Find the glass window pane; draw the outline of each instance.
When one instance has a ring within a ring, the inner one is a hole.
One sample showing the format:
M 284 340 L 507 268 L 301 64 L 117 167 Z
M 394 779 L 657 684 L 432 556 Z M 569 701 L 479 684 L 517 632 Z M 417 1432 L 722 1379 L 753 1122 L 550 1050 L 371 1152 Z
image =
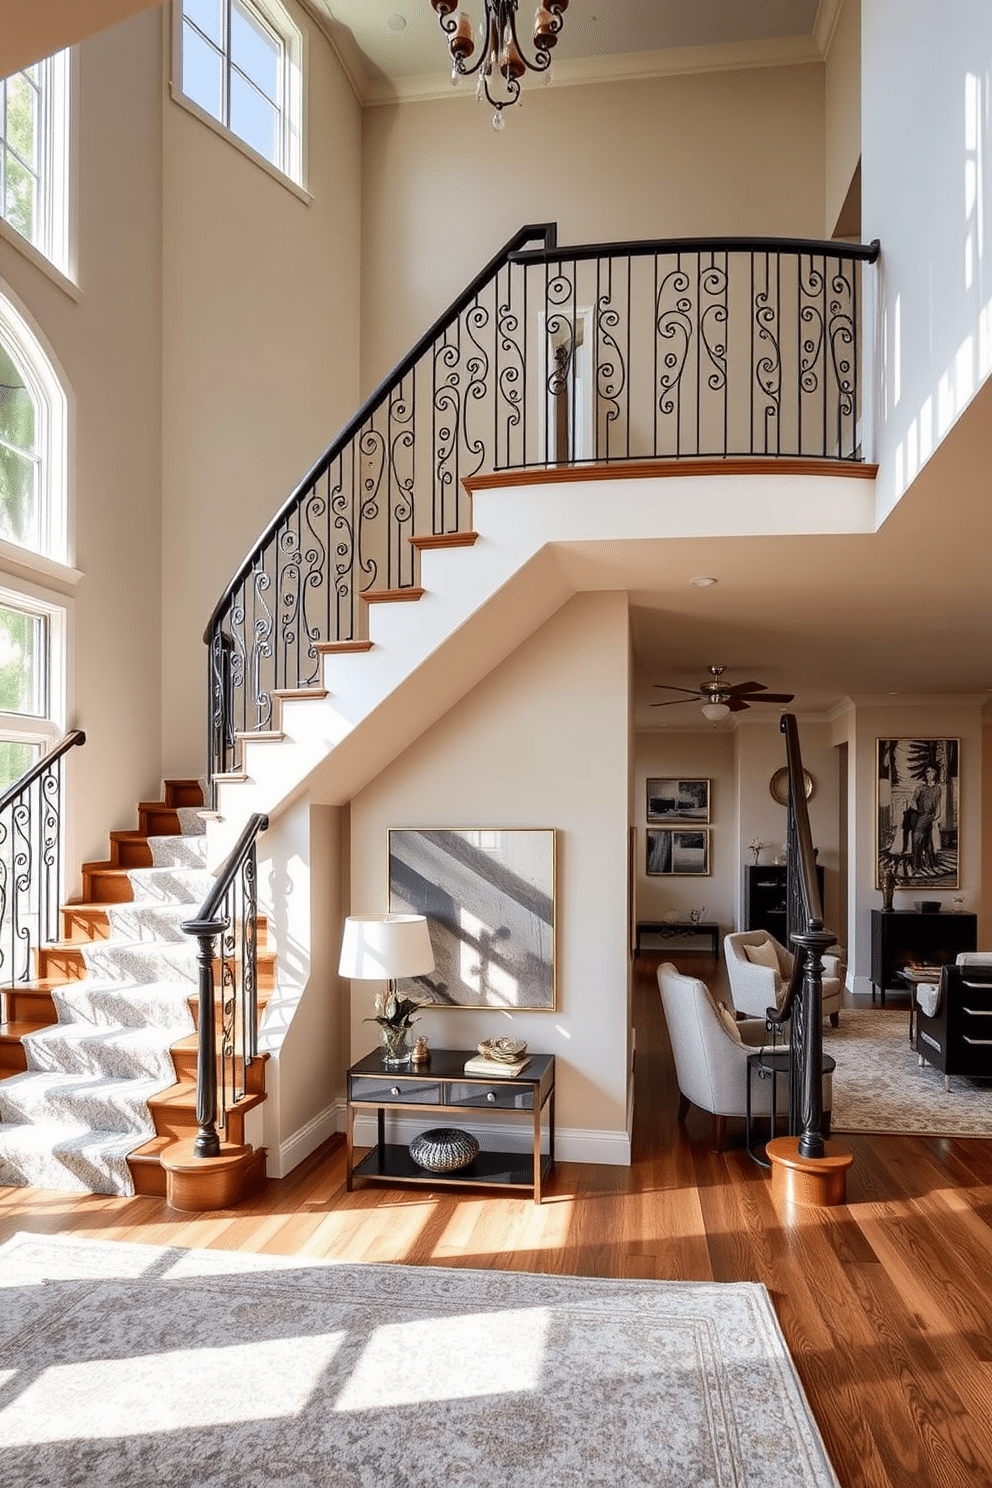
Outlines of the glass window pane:
M 0 605 L 0 711 L 42 717 L 44 688 L 43 669 L 44 643 L 44 622 L 41 616 Z
M 8 448 L 0 442 L 0 538 L 34 548 L 38 548 L 37 527 L 37 461 Z
M 38 160 L 38 117 L 39 97 L 37 89 L 24 74 L 18 74 L 8 80 L 7 89 L 6 137 L 7 142 L 27 164 L 37 170 Z
M 41 745 L 9 740 L 0 740 L 0 792 L 4 791 L 18 780 L 42 754 Z
M 9 224 L 28 239 L 33 241 L 33 232 L 36 215 L 36 178 L 8 151 L 6 155 L 6 176 L 3 214 Z
M 0 344 L 0 439 L 16 449 L 29 453 L 35 453 L 35 440 L 36 424 L 34 403 L 21 373 L 4 347 Z
M 183 36 L 182 86 L 184 94 L 215 118 L 223 123 L 222 56 L 210 46 L 188 25 L 184 25 Z
M 219 48 L 223 46 L 223 0 L 183 0 L 183 15 L 187 17 Z
M 277 110 L 238 74 L 231 72 L 231 110 L 230 129 L 273 164 L 279 164 L 279 116 Z
M 281 45 L 250 15 L 236 4 L 232 6 L 231 29 L 231 58 L 233 63 L 272 103 L 279 104 L 279 78 Z

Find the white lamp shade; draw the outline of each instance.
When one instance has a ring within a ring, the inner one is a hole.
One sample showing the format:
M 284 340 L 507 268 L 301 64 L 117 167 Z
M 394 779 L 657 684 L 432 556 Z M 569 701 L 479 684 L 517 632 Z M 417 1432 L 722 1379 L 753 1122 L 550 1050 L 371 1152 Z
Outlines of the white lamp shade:
M 384 980 L 421 975 L 432 971 L 435 965 L 426 917 L 419 915 L 349 916 L 345 922 L 338 973 L 351 979 Z

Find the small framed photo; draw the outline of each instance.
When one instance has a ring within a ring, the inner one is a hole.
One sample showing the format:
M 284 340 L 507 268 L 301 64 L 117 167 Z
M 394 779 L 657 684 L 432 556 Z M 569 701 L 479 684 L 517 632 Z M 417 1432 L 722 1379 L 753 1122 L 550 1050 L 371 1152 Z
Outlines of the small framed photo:
M 646 834 L 646 874 L 653 876 L 706 876 L 710 875 L 709 856 L 709 831 L 684 828 L 662 829 L 648 828 Z
M 675 779 L 648 778 L 647 783 L 647 823 L 677 822 L 708 823 L 710 819 L 710 782 L 709 778 Z

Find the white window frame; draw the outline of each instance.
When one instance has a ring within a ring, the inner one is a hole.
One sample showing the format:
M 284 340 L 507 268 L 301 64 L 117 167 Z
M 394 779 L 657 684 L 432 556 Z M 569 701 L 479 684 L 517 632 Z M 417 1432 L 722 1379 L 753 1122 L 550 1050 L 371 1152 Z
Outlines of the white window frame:
M 66 49 L 38 62 L 39 124 L 38 198 L 33 237 L 27 238 L 6 218 L 2 163 L 0 163 L 0 220 L 5 234 L 14 241 L 28 243 L 63 275 L 69 276 L 70 261 L 69 204 L 70 182 L 70 102 L 71 52 Z
M 64 735 L 67 710 L 67 608 L 45 597 L 31 586 L 16 587 L 5 574 L 0 583 L 0 608 L 16 609 L 43 620 L 45 634 L 43 687 L 45 707 L 42 714 L 34 715 L 0 711 L 0 741 L 40 745 L 44 756 Z
M 26 320 L 3 292 L 4 285 L 0 284 L 0 338 L 9 349 L 23 374 L 36 409 L 36 443 L 38 458 L 38 547 L 23 546 L 24 553 L 36 553 L 59 564 L 67 564 L 68 516 L 67 490 L 68 476 L 68 400 L 63 386 L 42 346 Z M 21 547 L 9 540 L 5 540 L 10 547 Z
M 303 105 L 304 37 L 279 0 L 236 0 L 238 4 L 278 41 L 281 47 L 279 159 L 274 161 L 262 154 L 230 127 L 230 13 L 234 0 L 225 0 L 225 32 L 223 45 L 219 49 L 210 38 L 203 38 L 224 59 L 224 119 L 218 119 L 182 91 L 184 16 L 182 0 L 173 0 L 173 75 L 171 91 L 174 100 L 222 135 L 267 171 L 290 184 L 303 196 Z

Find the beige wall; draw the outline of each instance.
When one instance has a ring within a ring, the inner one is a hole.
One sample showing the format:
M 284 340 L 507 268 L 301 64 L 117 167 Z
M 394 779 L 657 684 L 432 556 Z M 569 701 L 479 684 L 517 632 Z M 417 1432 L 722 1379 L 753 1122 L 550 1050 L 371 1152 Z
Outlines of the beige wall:
M 831 40 L 825 65 L 825 236 L 833 232 L 859 160 L 861 151 L 861 95 L 860 0 L 842 0 L 839 16 Z
M 705 919 L 716 921 L 724 934 L 744 924 L 743 866 L 755 860 L 747 845 L 754 839 L 764 843 L 759 862 L 772 863 L 784 850 L 787 832 L 786 810 L 769 793 L 770 776 L 785 764 L 785 746 L 776 715 L 766 720 L 743 719 L 732 733 L 716 729 L 695 733 L 642 732 L 636 739 L 634 817 L 638 832 L 637 918 L 656 919 L 673 910 L 683 920 L 691 909 L 705 907 Z M 705 878 L 647 876 L 645 872 L 646 778 L 655 775 L 664 778 L 703 776 L 711 779 L 710 876 Z M 812 837 L 825 871 L 824 910 L 826 924 L 843 939 L 844 907 L 840 902 L 839 822 L 840 800 L 839 762 L 828 724 L 803 721 L 799 725 L 803 763 L 815 782 L 809 808 Z
M 67 854 L 70 888 L 77 885 L 80 859 L 107 857 L 107 829 L 136 825 L 136 801 L 159 794 L 160 767 L 161 293 L 161 105 L 156 84 L 161 72 L 161 26 L 158 14 L 151 11 L 82 44 L 75 73 L 78 140 L 75 202 L 79 296 L 74 297 L 5 239 L 0 239 L 0 280 L 12 290 L 62 368 L 70 393 L 70 513 L 74 542 L 69 559 L 84 573 L 72 601 L 68 724 L 85 728 L 89 742 L 72 756 L 72 829 Z
M 167 770 L 201 770 L 204 764 L 206 661 L 202 632 L 231 575 L 304 474 L 357 406 L 360 136 L 359 108 L 331 46 L 291 0 L 288 7 L 308 34 L 305 201 L 167 95 L 163 104 L 163 605 L 162 609 L 164 756 Z
M 669 236 L 731 234 L 823 236 L 823 68 L 807 65 L 567 88 L 526 87 L 523 105 L 497 134 L 470 93 L 432 102 L 367 108 L 363 117 L 363 203 L 364 243 L 362 381 L 366 391 L 375 385 L 501 245 L 525 224 L 557 220 L 562 244 Z
M 563 1137 L 562 1157 L 607 1162 L 625 1160 L 630 964 L 627 952 L 628 648 L 626 596 L 611 593 L 579 595 L 428 731 L 352 803 L 352 913 L 380 913 L 387 908 L 387 828 L 392 827 L 551 827 L 557 830 L 557 1010 L 553 1013 L 438 1012 L 425 1014 L 419 1027 L 435 1046 L 472 1048 L 483 1037 L 506 1034 L 524 1038 L 533 1049 L 558 1056 L 558 1121 Z M 362 1019 L 370 1014 L 374 986 L 356 982 L 350 991 L 352 1057 L 366 1054 L 376 1041 Z

